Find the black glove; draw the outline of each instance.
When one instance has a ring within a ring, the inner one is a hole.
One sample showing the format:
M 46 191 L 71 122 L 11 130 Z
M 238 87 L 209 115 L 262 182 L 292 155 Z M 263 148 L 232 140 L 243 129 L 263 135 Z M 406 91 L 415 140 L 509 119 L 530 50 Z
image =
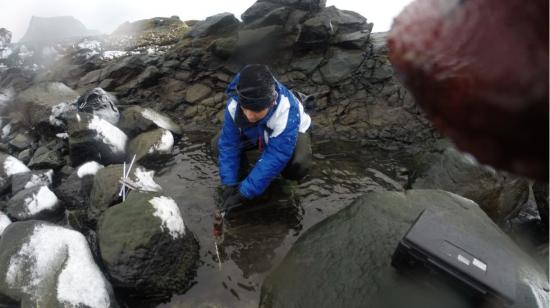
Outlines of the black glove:
M 224 185 L 222 188 L 222 199 L 225 203 L 225 200 L 231 196 L 236 193 L 238 193 L 238 186 L 236 185 Z
M 222 211 L 227 215 L 234 209 L 243 206 L 246 201 L 246 198 L 242 196 L 238 190 L 234 190 L 236 191 L 231 195 L 225 199 L 222 205 Z

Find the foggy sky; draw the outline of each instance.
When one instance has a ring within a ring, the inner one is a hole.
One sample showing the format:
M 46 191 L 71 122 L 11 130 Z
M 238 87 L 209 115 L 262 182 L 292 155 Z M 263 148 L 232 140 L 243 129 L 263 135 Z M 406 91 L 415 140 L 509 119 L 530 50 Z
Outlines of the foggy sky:
M 79 20 L 89 29 L 99 30 L 104 33 L 112 33 L 122 22 L 157 17 L 169 17 L 173 15 L 179 16 L 181 20 L 198 19 L 204 19 L 209 16 L 224 12 L 230 12 L 240 19 L 240 15 L 257 0 L 202 0 L 197 1 L 171 0 L 140 1 L 132 0 L 16 0 L 0 0 L 0 28 L 4 27 L 12 32 L 14 42 L 20 39 L 24 34 L 32 16 L 48 17 L 59 16 L 72 16 Z M 327 6 L 334 5 L 340 9 L 356 11 L 367 18 L 368 22 L 374 22 L 374 31 L 388 31 L 394 18 L 411 0 L 327 0 Z

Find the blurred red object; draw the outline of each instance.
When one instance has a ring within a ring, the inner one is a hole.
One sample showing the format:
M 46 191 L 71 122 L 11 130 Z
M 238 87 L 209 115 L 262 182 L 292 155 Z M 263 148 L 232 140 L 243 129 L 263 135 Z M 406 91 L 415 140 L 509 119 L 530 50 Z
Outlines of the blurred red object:
M 482 163 L 540 180 L 548 180 L 549 156 L 549 51 L 548 47 L 549 29 L 549 0 L 544 0 L 415 0 L 394 21 L 388 40 L 391 61 L 399 77 L 412 93 L 416 101 L 424 110 L 436 128 L 453 140 L 461 150 L 471 153 Z

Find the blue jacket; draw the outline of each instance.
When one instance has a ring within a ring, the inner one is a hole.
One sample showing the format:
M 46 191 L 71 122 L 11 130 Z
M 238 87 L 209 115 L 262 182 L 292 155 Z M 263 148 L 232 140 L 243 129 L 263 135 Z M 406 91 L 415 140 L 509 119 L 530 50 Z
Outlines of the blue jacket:
M 228 97 L 223 126 L 218 144 L 219 152 L 219 167 L 222 184 L 227 185 L 238 185 L 238 173 L 240 165 L 240 156 L 243 150 L 249 147 L 257 147 L 264 150 L 252 170 L 239 186 L 240 193 L 246 198 L 251 199 L 262 194 L 273 179 L 281 173 L 293 155 L 296 143 L 298 132 L 305 132 L 309 128 L 311 121 L 298 99 L 281 83 L 276 82 L 277 99 L 275 104 L 263 119 L 253 124 L 243 124 L 241 120 L 244 116 L 241 111 L 236 89 L 239 79 L 239 73 L 226 89 Z

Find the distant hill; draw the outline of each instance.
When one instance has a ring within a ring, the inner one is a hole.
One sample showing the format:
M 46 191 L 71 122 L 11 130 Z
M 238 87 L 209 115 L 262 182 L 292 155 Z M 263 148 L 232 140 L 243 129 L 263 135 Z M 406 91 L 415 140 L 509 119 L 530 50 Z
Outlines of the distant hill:
M 185 25 L 179 18 L 178 16 L 173 16 L 169 18 L 159 17 L 148 19 L 139 20 L 134 22 L 126 22 L 119 26 L 111 35 L 126 35 L 147 32 L 160 32 L 168 30 L 168 29 Z
M 29 26 L 25 34 L 19 42 L 35 42 L 54 41 L 72 38 L 77 38 L 87 36 L 100 34 L 99 31 L 87 29 L 82 22 L 71 16 L 45 17 L 41 17 L 33 16 L 30 21 Z

